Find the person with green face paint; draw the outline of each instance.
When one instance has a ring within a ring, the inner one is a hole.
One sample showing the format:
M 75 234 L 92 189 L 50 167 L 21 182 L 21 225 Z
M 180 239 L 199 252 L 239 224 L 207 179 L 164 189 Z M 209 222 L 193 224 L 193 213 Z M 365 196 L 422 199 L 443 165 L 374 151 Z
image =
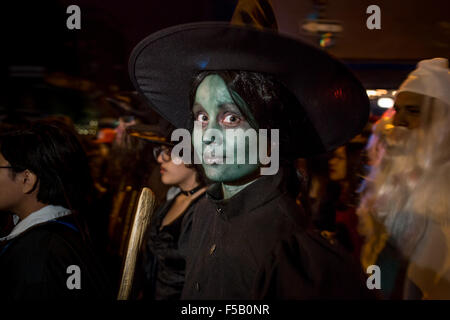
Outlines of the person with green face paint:
M 346 252 L 335 243 L 307 230 L 306 215 L 295 203 L 298 182 L 292 164 L 295 159 L 331 150 L 345 143 L 363 128 L 368 118 L 369 103 L 363 87 L 344 66 L 321 51 L 296 40 L 253 28 L 232 26 L 226 23 L 195 23 L 165 29 L 147 37 L 134 50 L 130 59 L 131 78 L 138 91 L 145 96 L 155 110 L 177 127 L 190 129 L 195 158 L 201 162 L 206 175 L 212 182 L 206 193 L 206 197 L 198 203 L 194 217 L 182 299 L 257 299 L 266 298 L 289 299 L 325 298 L 361 298 L 369 296 L 359 267 Z M 270 166 L 265 157 L 270 156 L 270 162 L 279 162 L 279 169 L 269 174 L 263 170 Z
M 224 151 L 224 158 L 227 158 L 226 150 L 237 149 L 235 146 L 236 139 L 227 139 L 226 130 L 243 129 L 238 135 L 238 139 L 244 139 L 243 135 L 244 131 L 252 128 L 243 114 L 236 105 L 223 79 L 218 74 L 212 74 L 205 77 L 198 87 L 195 96 L 195 101 L 193 107 L 193 111 L 195 120 L 201 123 L 201 132 L 194 132 L 193 137 L 200 137 L 197 139 L 193 139 L 194 150 L 199 158 L 203 157 L 203 150 L 215 145 Z M 245 163 L 241 164 L 237 164 L 237 152 L 235 152 L 231 164 L 226 163 L 220 164 L 206 160 L 203 164 L 206 176 L 211 180 L 217 182 L 223 182 L 222 186 L 225 199 L 229 198 L 253 182 L 258 175 L 259 167 L 257 163 L 249 163 L 249 140 L 246 138 L 245 153 Z M 203 132 L 209 129 L 215 129 L 219 131 L 222 137 L 221 141 L 214 141 L 213 137 Z

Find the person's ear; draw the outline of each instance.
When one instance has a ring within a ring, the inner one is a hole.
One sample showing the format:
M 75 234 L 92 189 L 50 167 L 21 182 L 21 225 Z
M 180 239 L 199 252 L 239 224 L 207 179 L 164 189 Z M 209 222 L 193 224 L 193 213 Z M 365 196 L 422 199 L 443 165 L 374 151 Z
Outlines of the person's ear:
M 38 181 L 36 174 L 27 169 L 21 173 L 22 190 L 24 194 L 29 194 L 33 192 L 36 188 Z

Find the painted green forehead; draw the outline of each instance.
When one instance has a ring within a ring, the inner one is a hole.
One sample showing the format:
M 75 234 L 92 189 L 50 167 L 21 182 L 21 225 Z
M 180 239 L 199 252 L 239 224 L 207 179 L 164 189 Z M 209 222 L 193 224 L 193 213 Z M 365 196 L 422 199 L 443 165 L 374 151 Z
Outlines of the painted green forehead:
M 195 102 L 200 104 L 205 107 L 215 105 L 222 103 L 234 103 L 234 102 L 223 79 L 218 75 L 212 74 L 205 77 L 198 87 L 195 97 Z
M 251 126 L 258 129 L 258 124 L 245 100 L 236 92 L 233 90 L 228 88 L 223 78 L 217 74 L 212 74 L 205 77 L 198 87 L 195 96 L 195 103 L 202 105 L 205 108 L 218 108 L 220 104 L 235 104 L 245 117 Z

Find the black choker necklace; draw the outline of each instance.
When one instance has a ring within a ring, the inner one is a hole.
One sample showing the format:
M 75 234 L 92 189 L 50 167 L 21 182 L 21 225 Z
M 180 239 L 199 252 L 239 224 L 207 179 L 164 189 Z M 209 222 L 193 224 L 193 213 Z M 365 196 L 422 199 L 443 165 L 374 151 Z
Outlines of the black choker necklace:
M 187 196 L 192 195 L 198 191 L 198 190 L 202 188 L 202 186 L 200 185 L 188 191 L 185 191 L 180 189 L 180 192 L 185 195 Z

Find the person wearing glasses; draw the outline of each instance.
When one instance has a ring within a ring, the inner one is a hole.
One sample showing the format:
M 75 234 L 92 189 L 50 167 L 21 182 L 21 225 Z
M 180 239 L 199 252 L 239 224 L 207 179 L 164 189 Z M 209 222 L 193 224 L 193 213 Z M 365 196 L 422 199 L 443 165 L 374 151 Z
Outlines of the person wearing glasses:
M 172 160 L 171 153 L 173 146 L 161 132 L 154 132 L 154 126 L 138 125 L 128 128 L 127 132 L 134 136 L 147 140 L 155 144 L 153 155 L 160 167 L 161 180 L 163 184 L 175 187 L 175 194 L 167 197 L 167 201 L 156 210 L 147 229 L 141 259 L 144 273 L 137 277 L 142 278 L 137 285 L 138 298 L 154 300 L 176 300 L 180 298 L 184 283 L 185 269 L 186 264 L 185 260 L 189 250 L 188 242 L 190 237 L 194 209 L 197 203 L 205 196 L 206 184 L 200 168 L 194 165 L 181 163 L 177 164 Z
M 26 128 L 16 128 L 0 133 L 0 212 L 11 212 L 19 219 L 10 233 L 0 239 L 0 301 L 49 300 L 112 299 L 112 290 L 105 272 L 93 250 L 88 231 L 83 222 L 88 211 L 89 195 L 92 183 L 85 154 L 75 132 L 69 127 L 60 121 L 37 120 L 27 124 Z

